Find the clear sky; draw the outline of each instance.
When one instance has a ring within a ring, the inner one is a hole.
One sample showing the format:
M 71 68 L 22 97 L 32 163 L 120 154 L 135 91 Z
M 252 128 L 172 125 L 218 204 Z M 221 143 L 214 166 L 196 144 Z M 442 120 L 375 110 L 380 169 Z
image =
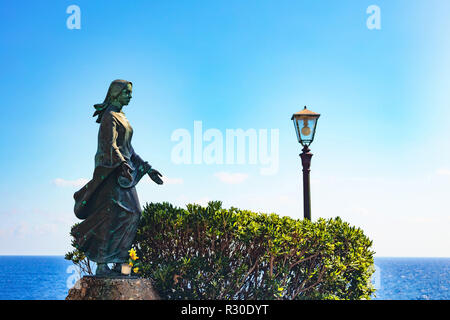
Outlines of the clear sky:
M 321 115 L 312 149 L 312 219 L 338 216 L 364 230 L 374 243 L 377 256 L 450 256 L 450 89 L 449 2 L 433 0 L 275 1 L 262 0 L 192 1 L 0 1 L 0 54 L 2 123 L 0 127 L 0 164 L 2 175 L 0 186 L 0 254 L 63 254 L 70 249 L 69 227 L 77 221 L 73 212 L 73 193 L 92 177 L 97 140 L 98 125 L 92 117 L 93 104 L 103 102 L 110 81 L 123 78 L 133 82 L 133 100 L 123 110 L 134 128 L 133 145 L 136 152 L 166 176 L 166 184 L 158 186 L 145 177 L 137 187 L 141 203 L 167 201 L 180 206 L 194 202 L 205 204 L 209 200 L 222 200 L 224 205 L 302 218 L 300 146 L 296 140 L 290 116 L 306 105 Z M 179 128 L 194 134 L 194 121 L 202 121 L 203 130 L 216 129 L 225 135 L 227 129 L 279 130 L 279 169 L 273 175 L 260 175 L 261 164 L 176 164 L 171 156 L 175 143 L 170 137 Z M 81 9 L 81 29 L 68 29 L 66 8 L 74 3 Z M 380 7 L 381 29 L 369 30 L 365 21 L 371 16 L 365 12 L 371 4 Z

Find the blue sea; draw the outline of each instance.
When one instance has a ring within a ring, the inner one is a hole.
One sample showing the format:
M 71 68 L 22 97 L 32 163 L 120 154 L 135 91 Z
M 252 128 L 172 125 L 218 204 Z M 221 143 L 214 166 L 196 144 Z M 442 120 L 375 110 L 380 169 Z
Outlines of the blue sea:
M 373 278 L 373 282 L 378 291 L 373 299 L 392 300 L 450 300 L 450 258 L 375 258 L 376 271 Z M 72 263 L 59 256 L 0 256 L 0 300 L 64 300 L 70 287 L 72 287 L 77 278 L 77 273 Z

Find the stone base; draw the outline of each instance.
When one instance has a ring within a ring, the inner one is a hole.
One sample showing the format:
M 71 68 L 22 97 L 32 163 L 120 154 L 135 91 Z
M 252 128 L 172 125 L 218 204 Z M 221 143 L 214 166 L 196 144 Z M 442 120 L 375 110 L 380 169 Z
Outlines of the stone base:
M 160 299 L 153 287 L 150 280 L 142 278 L 120 277 L 112 278 L 89 276 L 85 276 L 77 281 L 73 288 L 69 290 L 66 300 L 158 300 Z

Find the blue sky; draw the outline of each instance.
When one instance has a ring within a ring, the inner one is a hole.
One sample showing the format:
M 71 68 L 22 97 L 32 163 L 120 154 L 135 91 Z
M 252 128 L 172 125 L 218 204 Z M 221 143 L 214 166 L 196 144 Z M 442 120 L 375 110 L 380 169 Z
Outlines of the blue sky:
M 92 177 L 98 127 L 93 116 L 93 104 L 102 102 L 110 82 L 115 79 L 127 79 L 134 83 L 133 100 L 124 110 L 134 129 L 133 145 L 137 153 L 168 177 L 166 185 L 156 186 L 146 176 L 138 187 L 141 203 L 167 201 L 182 206 L 190 202 L 223 201 L 226 207 L 233 206 L 301 218 L 302 214 L 300 149 L 289 117 L 305 105 L 322 114 L 312 148 L 312 218 L 338 216 L 362 228 L 372 238 L 378 256 L 450 256 L 448 191 L 450 187 L 450 144 L 449 113 L 450 54 L 448 13 L 450 5 L 447 1 L 359 1 L 134 1 L 132 5 L 123 1 L 46 1 L 2 2 L 0 13 L 0 56 L 3 120 L 0 129 L 0 163 L 3 175 L 0 187 L 0 254 L 62 254 L 70 248 L 69 228 L 76 220 L 73 213 L 73 194 L 84 182 Z M 194 121 L 202 121 L 203 129 L 275 129 L 279 130 L 279 171 L 268 177 L 259 173 L 260 165 L 177 165 L 170 159 L 175 143 L 170 138 L 175 130 L 184 128 L 193 133 Z M 81 8 L 81 30 L 68 30 L 66 8 L 74 3 Z M 377 5 L 381 10 L 381 30 L 369 30 L 366 25 L 368 5 Z

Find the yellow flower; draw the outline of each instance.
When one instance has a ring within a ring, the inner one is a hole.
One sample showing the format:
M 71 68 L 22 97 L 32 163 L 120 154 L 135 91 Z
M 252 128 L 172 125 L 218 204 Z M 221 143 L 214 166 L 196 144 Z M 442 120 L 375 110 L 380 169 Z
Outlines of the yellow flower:
M 129 266 L 131 266 L 132 268 L 133 264 L 132 262 L 131 262 L 129 262 Z
M 138 273 L 139 269 L 138 267 L 135 267 L 133 270 L 134 273 Z
M 129 255 L 132 260 L 136 260 L 139 259 L 136 254 L 136 251 L 133 249 L 132 249 L 128 251 L 129 253 Z

